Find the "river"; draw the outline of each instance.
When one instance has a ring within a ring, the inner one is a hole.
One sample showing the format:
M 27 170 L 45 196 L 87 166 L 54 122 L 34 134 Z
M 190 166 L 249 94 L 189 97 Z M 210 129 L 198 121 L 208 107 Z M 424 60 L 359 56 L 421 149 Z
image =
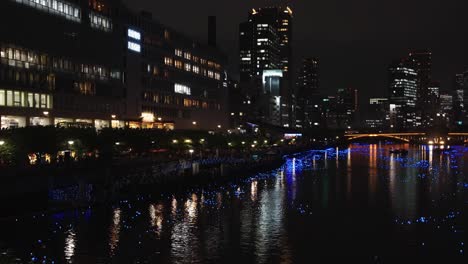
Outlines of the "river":
M 2 258 L 9 260 L 18 259 L 18 263 L 256 263 L 316 263 L 329 262 L 343 258 L 369 263 L 392 263 L 408 257 L 425 260 L 440 256 L 462 259 L 465 255 L 468 223 L 467 211 L 468 207 L 467 149 L 459 145 L 440 152 L 429 146 L 392 145 L 381 142 L 377 144 L 353 144 L 347 148 L 312 151 L 287 158 L 282 168 L 266 173 L 260 173 L 240 182 L 223 185 L 213 185 L 182 192 L 161 194 L 156 197 L 140 196 L 130 201 L 124 200 L 108 207 L 97 207 L 52 214 L 38 214 L 0 222 L 0 249 L 3 253 Z M 390 148 L 402 148 L 410 150 L 406 157 L 388 153 Z

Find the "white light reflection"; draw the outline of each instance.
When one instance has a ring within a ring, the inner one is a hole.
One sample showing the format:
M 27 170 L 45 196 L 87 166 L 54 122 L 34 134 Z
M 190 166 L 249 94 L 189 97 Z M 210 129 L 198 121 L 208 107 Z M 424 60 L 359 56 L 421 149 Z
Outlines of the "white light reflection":
M 191 198 L 186 200 L 185 206 L 185 210 L 190 221 L 192 221 L 196 220 L 197 215 L 198 211 L 197 213 L 198 196 L 196 194 L 192 194 Z
M 163 211 L 164 206 L 161 204 L 153 205 L 152 203 L 149 207 L 150 222 L 151 226 L 151 227 L 155 228 L 155 233 L 159 236 L 161 235 L 163 224 L 163 218 L 164 220 Z
M 253 201 L 253 202 L 257 200 L 257 194 L 258 186 L 258 182 L 256 181 L 252 181 L 251 184 L 251 201 Z
M 65 258 L 69 264 L 73 262 L 72 260 L 75 254 L 76 242 L 76 235 L 72 227 L 67 233 L 67 237 L 65 239 L 65 245 L 64 252 Z

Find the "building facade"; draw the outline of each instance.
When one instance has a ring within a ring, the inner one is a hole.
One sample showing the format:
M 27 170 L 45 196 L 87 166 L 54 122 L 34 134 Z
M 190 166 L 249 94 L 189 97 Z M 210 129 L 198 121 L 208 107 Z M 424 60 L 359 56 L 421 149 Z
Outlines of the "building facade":
M 1 127 L 8 128 L 35 125 L 86 126 L 100 128 L 108 127 L 121 128 L 126 126 L 152 128 L 213 129 L 220 124 L 227 125 L 226 95 L 221 83 L 224 72 L 225 57 L 213 48 L 199 44 L 152 20 L 150 16 L 131 13 L 119 0 L 7 0 L 0 3 L 0 20 L 5 27 L 0 27 L 0 105 Z M 12 23 L 20 13 L 22 19 L 21 23 Z
M 55 1 L 7 0 L 0 3 L 0 20 L 3 25 L 9 25 L 0 28 L 0 83 L 2 88 L 0 92 L 1 128 L 9 128 L 33 125 L 59 125 L 78 124 L 99 127 L 119 127 L 123 125 L 121 121 L 115 120 L 111 117 L 121 117 L 125 115 L 125 92 L 121 42 L 113 20 L 113 5 L 100 6 L 96 1 Z M 15 23 L 19 14 L 22 18 L 21 23 Z

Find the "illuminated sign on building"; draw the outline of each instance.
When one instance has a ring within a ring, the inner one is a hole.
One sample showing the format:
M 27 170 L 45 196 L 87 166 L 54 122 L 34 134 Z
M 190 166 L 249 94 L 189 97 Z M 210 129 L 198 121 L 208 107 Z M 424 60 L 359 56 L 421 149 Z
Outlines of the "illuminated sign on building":
M 141 37 L 141 33 L 137 31 L 129 28 L 127 34 L 129 39 L 128 42 L 128 49 L 135 52 L 140 53 L 141 53 L 141 43 L 140 45 Z
M 140 44 L 129 41 L 128 42 L 128 49 L 139 53 L 141 52 L 141 46 Z
M 136 40 L 141 40 L 141 33 L 137 31 L 130 29 L 128 29 L 128 37 Z

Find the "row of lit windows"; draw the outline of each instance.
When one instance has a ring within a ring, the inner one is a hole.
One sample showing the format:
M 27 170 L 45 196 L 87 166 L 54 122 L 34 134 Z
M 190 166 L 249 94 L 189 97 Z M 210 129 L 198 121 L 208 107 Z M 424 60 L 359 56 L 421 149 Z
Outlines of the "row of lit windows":
M 81 82 L 75 82 L 74 85 L 74 90 L 79 93 L 83 95 L 95 95 L 96 93 L 96 86 L 94 83 L 87 81 L 83 81 Z
M 110 19 L 96 13 L 92 12 L 89 15 L 91 26 L 91 27 L 102 30 L 108 32 L 112 31 L 112 24 Z
M 56 78 L 54 74 L 35 73 L 26 71 L 19 70 L 8 68 L 2 68 L 0 71 L 0 81 L 4 83 L 12 84 L 29 87 L 35 89 L 51 90 L 55 90 L 55 84 Z
M 4 90 L 0 90 L 0 106 L 15 107 L 31 108 L 44 109 L 52 109 L 52 97 L 51 95 L 36 93 L 21 91 Z
M 182 98 L 177 96 L 165 95 L 161 95 L 154 93 L 149 92 L 145 92 L 143 96 L 145 101 L 154 103 L 163 104 L 179 105 L 183 104 L 184 107 L 191 108 L 198 108 L 205 109 L 220 110 L 221 106 L 218 104 L 196 99 Z
M 221 65 L 212 61 L 207 60 L 196 56 L 191 56 L 193 55 L 189 52 L 183 52 L 183 51 L 179 49 L 175 49 L 175 55 L 178 57 L 182 57 L 186 59 L 186 60 L 190 60 L 194 62 L 194 63 L 198 63 L 202 65 L 206 65 L 209 67 L 214 68 L 219 70 L 221 69 Z
M 121 77 L 120 71 L 110 71 L 105 67 L 96 65 L 80 64 L 76 64 L 66 59 L 54 57 L 50 57 L 45 54 L 39 54 L 29 50 L 0 46 L 0 63 L 14 67 L 28 69 L 33 68 L 43 70 L 47 68 L 62 71 L 69 71 L 84 74 L 87 78 L 102 79 L 104 80 L 109 78 L 120 79 Z
M 173 60 L 172 58 L 166 57 L 165 56 L 164 61 L 165 65 L 172 66 L 173 66 L 178 69 L 183 69 L 188 72 L 192 72 L 196 74 L 200 74 L 207 77 L 218 80 L 221 80 L 221 75 L 219 72 L 215 72 L 211 70 L 207 70 L 196 65 L 193 65 L 189 63 L 183 63 L 182 61 L 178 60 Z
M 70 3 L 64 1 L 58 0 L 14 0 L 18 3 L 24 4 L 49 13 L 58 15 L 66 18 L 67 19 L 79 22 L 81 21 L 81 12 L 80 8 Z
M 77 6 L 73 4 L 60 0 L 13 0 L 19 3 L 24 4 L 46 12 L 64 17 L 69 20 L 81 22 L 81 9 Z M 107 31 L 112 31 L 112 25 L 110 19 L 96 13 L 92 12 L 89 15 L 91 27 L 102 30 Z

